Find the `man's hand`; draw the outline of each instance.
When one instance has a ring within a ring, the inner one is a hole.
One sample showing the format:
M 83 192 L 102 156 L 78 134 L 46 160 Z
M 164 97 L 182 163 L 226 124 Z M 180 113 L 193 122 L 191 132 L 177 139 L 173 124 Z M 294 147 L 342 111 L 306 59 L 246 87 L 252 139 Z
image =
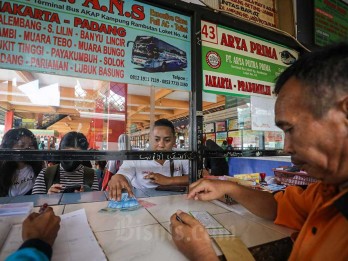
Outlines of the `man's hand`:
M 201 179 L 196 182 L 191 184 L 189 188 L 189 192 L 187 196 L 188 199 L 192 199 L 206 201 L 217 199 L 223 197 L 230 190 L 230 186 L 233 186 L 233 183 L 228 181 L 214 180 Z
M 36 213 L 32 213 L 23 221 L 22 232 L 22 237 L 24 241 L 31 239 L 39 239 L 53 246 L 53 244 L 57 236 L 60 226 L 60 217 L 55 215 L 52 208 L 48 207 L 42 214 Z
M 130 197 L 134 196 L 132 189 L 128 182 L 127 178 L 120 174 L 116 174 L 114 175 L 113 175 L 108 184 L 109 190 L 109 199 L 111 199 L 119 201 L 121 200 L 122 189 L 126 189 Z
M 251 212 L 259 217 L 271 220 L 275 220 L 277 213 L 277 203 L 274 198 L 273 194 L 263 191 L 255 190 L 249 187 L 243 186 L 231 181 L 201 179 L 196 182 L 190 185 L 189 190 L 187 197 L 189 199 L 193 199 L 197 200 L 208 201 L 221 198 L 225 195 L 229 195 L 231 197 L 246 208 Z
M 172 183 L 172 178 L 170 177 L 168 177 L 158 173 L 155 173 L 151 172 L 151 173 L 145 176 L 144 175 L 144 179 L 151 179 L 151 183 L 152 182 L 156 184 L 163 185 L 171 185 Z
M 218 259 L 212 246 L 211 241 L 207 232 L 203 226 L 196 219 L 184 212 L 179 210 L 174 214 L 170 218 L 171 223 L 172 237 L 178 249 L 190 260 L 198 260 L 202 261 L 206 260 L 213 261 Z

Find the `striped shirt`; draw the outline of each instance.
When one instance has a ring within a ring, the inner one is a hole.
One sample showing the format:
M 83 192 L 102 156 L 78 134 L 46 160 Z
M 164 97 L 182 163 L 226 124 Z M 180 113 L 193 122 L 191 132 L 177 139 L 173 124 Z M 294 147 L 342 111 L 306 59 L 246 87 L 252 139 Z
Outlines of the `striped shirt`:
M 59 184 L 67 186 L 70 185 L 76 184 L 83 185 L 84 183 L 84 166 L 80 164 L 73 172 L 68 172 L 64 170 L 61 166 L 59 166 L 60 176 L 60 182 Z M 35 183 L 33 189 L 32 194 L 46 194 L 49 188 L 46 188 L 45 180 L 44 177 L 46 172 L 46 168 L 45 167 L 39 174 L 35 181 Z M 94 174 L 94 179 L 93 184 L 91 189 L 96 191 L 99 190 L 98 184 L 98 180 L 96 174 Z

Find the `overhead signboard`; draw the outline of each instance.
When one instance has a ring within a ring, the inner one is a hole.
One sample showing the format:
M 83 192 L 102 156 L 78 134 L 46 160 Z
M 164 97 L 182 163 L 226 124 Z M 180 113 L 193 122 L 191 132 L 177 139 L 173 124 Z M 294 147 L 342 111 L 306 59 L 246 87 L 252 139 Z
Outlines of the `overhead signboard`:
M 274 98 L 273 90 L 276 78 L 284 69 L 298 59 L 298 52 L 282 45 L 229 28 L 205 21 L 202 21 L 201 27 L 202 47 L 203 89 L 208 92 L 224 94 L 249 96 L 251 95 L 256 96 Z
M 0 2 L 0 67 L 8 69 L 33 71 L 37 72 L 128 83 L 154 86 L 184 90 L 190 90 L 191 76 L 191 29 L 190 17 L 179 14 L 163 9 L 131 0 L 123 1 L 112 1 L 90 0 L 80 1 L 73 0 L 65 1 L 43 1 L 11 0 Z
M 271 26 L 272 27 L 276 27 L 276 13 L 274 0 L 252 1 L 254 0 L 221 0 L 220 6 L 220 10 L 228 12 L 239 17 L 261 25 Z
M 314 0 L 314 14 L 315 20 L 314 24 L 315 30 L 315 44 L 319 46 L 324 46 L 331 43 L 345 40 L 346 42 L 348 39 L 348 4 L 342 1 L 338 0 Z

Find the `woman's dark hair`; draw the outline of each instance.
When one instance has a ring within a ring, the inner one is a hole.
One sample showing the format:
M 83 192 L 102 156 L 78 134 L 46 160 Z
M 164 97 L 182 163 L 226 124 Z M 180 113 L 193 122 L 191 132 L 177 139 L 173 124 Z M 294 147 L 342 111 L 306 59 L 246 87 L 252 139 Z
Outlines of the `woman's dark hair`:
M 87 139 L 84 134 L 75 131 L 71 131 L 71 132 L 66 133 L 61 140 L 59 146 L 59 150 L 69 148 L 74 148 L 82 150 L 87 150 L 89 145 Z M 92 165 L 90 161 L 81 161 L 80 163 L 85 167 L 92 168 Z
M 174 136 L 175 136 L 175 129 L 173 123 L 167 119 L 161 118 L 163 119 L 160 119 L 154 122 L 154 127 L 166 127 L 170 128 Z
M 6 132 L 2 140 L 0 147 L 3 150 L 8 149 L 12 149 L 18 143 L 21 138 L 26 137 L 31 138 L 33 148 L 37 150 L 38 146 L 36 139 L 34 135 L 30 130 L 23 128 L 19 128 L 17 129 L 12 129 Z M 0 196 L 7 196 L 9 189 L 13 183 L 13 178 L 15 174 L 18 167 L 18 161 L 0 161 Z M 29 165 L 33 168 L 35 179 L 43 168 L 43 161 L 26 161 L 25 164 Z M 29 149 L 28 147 L 23 149 Z
M 12 149 L 18 142 L 22 137 L 27 137 L 31 138 L 33 147 L 38 150 L 38 146 L 36 138 L 34 134 L 29 130 L 25 128 L 19 128 L 17 129 L 12 129 L 6 132 L 4 136 L 3 137 L 1 144 L 1 149 Z
M 77 148 L 83 150 L 87 150 L 89 145 L 87 139 L 84 134 L 77 132 L 73 131 L 65 134 L 61 140 L 59 147 L 59 149 L 72 148 Z

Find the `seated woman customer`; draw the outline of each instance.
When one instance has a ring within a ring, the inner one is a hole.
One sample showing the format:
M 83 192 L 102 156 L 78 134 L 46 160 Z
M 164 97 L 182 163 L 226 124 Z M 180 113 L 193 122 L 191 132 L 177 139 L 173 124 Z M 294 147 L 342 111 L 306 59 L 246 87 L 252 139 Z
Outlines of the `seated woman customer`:
M 97 177 L 93 169 L 84 166 L 82 161 L 61 161 L 60 164 L 55 165 L 42 170 L 36 179 L 33 190 L 33 194 L 43 194 L 48 193 L 48 194 L 65 192 L 67 187 L 74 185 L 79 185 L 69 192 L 80 192 L 94 190 L 98 190 L 98 182 Z M 66 150 L 67 155 L 72 150 L 87 150 L 89 145 L 85 136 L 81 133 L 75 132 L 74 131 L 66 134 L 62 138 L 59 146 L 59 150 Z
M 15 196 L 26 195 L 31 194 L 32 189 L 36 178 L 44 166 L 43 161 L 33 161 L 29 162 L 15 161 L 4 161 L 0 161 L 0 197 L 9 196 Z M 23 128 L 18 129 L 12 129 L 6 132 L 3 137 L 2 142 L 0 146 L 2 150 L 9 149 L 34 150 L 38 148 L 37 142 L 33 133 L 27 129 Z

